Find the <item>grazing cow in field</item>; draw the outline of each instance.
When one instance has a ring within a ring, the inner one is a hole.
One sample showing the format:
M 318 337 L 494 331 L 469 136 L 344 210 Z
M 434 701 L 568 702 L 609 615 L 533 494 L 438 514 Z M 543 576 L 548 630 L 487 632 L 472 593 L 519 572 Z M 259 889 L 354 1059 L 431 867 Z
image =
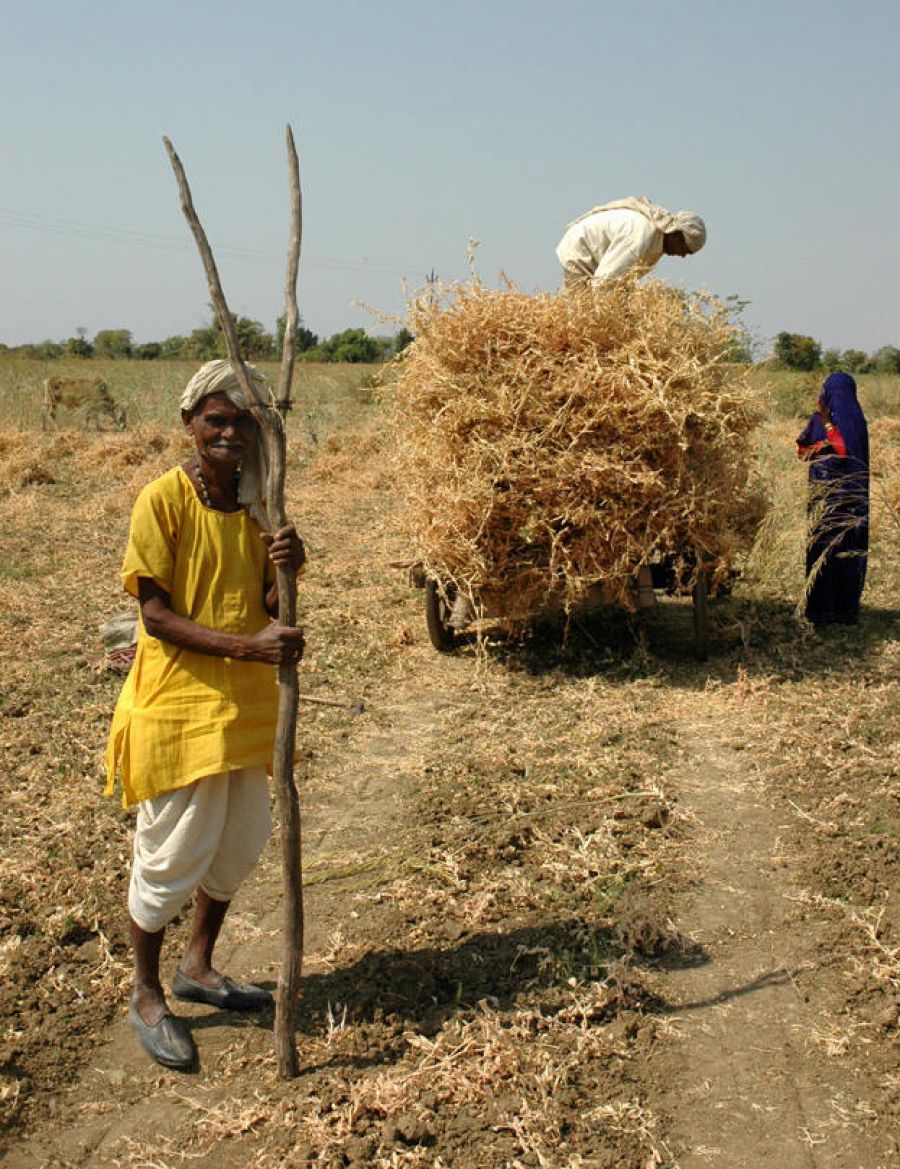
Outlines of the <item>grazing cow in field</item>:
M 57 423 L 57 412 L 60 406 L 71 412 L 80 411 L 84 428 L 93 424 L 96 430 L 101 430 L 101 419 L 107 419 L 115 429 L 124 430 L 126 425 L 126 417 L 124 408 L 117 406 L 105 382 L 100 378 L 74 378 L 62 376 L 54 376 L 43 381 L 44 401 L 42 415 L 42 428 L 55 427 Z

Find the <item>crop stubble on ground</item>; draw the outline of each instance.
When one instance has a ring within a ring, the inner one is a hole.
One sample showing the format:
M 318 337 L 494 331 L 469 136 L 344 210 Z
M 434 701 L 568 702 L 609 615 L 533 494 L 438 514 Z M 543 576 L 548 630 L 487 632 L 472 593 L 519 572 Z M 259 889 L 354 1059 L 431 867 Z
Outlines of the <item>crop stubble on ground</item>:
M 303 1073 L 289 1084 L 275 1078 L 270 1022 L 189 1009 L 202 1061 L 197 1075 L 180 1078 L 147 1064 L 123 1020 L 128 973 L 123 912 L 130 818 L 98 795 L 98 758 L 119 679 L 101 670 L 95 624 L 123 607 L 114 582 L 134 489 L 178 455 L 165 431 L 87 440 L 63 436 L 32 452 L 10 438 L 1 454 L 19 478 L 3 507 L 4 805 L 2 815 L 2 1100 L 8 1131 L 4 1163 L 20 1166 L 332 1165 L 634 1167 L 670 1165 L 889 1166 L 897 1086 L 896 733 L 897 625 L 885 587 L 874 581 L 868 625 L 818 643 L 803 639 L 783 606 L 725 608 L 712 661 L 689 662 L 684 606 L 665 602 L 636 646 L 628 624 L 615 616 L 562 647 L 555 632 L 519 647 L 491 638 L 481 652 L 438 657 L 426 643 L 419 596 L 389 562 L 403 555 L 390 534 L 390 487 L 381 469 L 376 415 L 328 441 L 294 478 L 292 510 L 309 543 L 311 564 L 302 592 L 310 645 L 303 675 L 309 693 L 365 698 L 362 717 L 304 707 L 301 724 L 308 932 L 303 1001 L 297 1031 Z M 236 903 L 221 948 L 229 970 L 274 983 L 279 959 L 278 840 Z M 168 952 L 170 974 L 185 927 L 176 925 Z

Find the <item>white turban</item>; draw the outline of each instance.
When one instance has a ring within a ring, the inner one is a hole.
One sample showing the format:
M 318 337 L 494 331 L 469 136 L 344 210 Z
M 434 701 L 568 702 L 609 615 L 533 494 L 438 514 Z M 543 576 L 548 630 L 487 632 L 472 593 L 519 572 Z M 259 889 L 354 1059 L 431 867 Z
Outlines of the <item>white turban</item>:
M 703 247 L 707 236 L 705 224 L 699 216 L 689 211 L 683 210 L 673 214 L 660 205 L 654 204 L 645 196 L 636 197 L 630 196 L 592 208 L 567 226 L 570 227 L 599 212 L 617 209 L 624 209 L 638 212 L 646 217 L 655 228 L 664 234 L 676 231 L 682 232 L 689 252 L 693 254 Z
M 249 401 L 236 376 L 230 361 L 226 359 L 215 359 L 204 364 L 190 380 L 181 395 L 180 409 L 192 413 L 204 398 L 215 393 L 224 393 L 237 408 L 256 412 L 259 406 L 274 405 L 274 396 L 263 374 L 252 365 L 245 362 L 244 366 L 252 387 L 257 393 L 255 401 Z M 268 468 L 264 439 L 261 429 L 257 424 L 256 442 L 248 448 L 241 466 L 238 500 L 267 531 L 269 524 L 265 503 L 265 490 Z
M 707 236 L 706 228 L 704 222 L 698 215 L 682 209 L 674 214 L 673 219 L 675 226 L 669 230 L 680 231 L 683 235 L 685 242 L 690 253 L 696 253 L 704 246 Z

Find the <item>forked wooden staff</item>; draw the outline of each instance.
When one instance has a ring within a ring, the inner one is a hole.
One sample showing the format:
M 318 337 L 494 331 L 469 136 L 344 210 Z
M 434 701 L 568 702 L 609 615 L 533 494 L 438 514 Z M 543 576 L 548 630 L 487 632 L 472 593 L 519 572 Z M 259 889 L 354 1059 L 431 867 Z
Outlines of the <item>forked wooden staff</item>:
M 270 523 L 275 530 L 287 524 L 284 502 L 286 456 L 285 417 L 290 408 L 295 336 L 299 320 L 296 291 L 302 232 L 302 207 L 298 160 L 290 125 L 286 131 L 291 199 L 291 227 L 285 286 L 286 315 L 276 407 L 260 395 L 244 367 L 231 315 L 227 306 L 210 245 L 195 210 L 183 167 L 168 137 L 162 138 L 178 182 L 183 210 L 196 241 L 202 259 L 213 304 L 225 338 L 229 359 L 264 436 L 267 456 L 266 503 Z M 283 663 L 279 667 L 279 707 L 273 766 L 282 831 L 284 903 L 284 944 L 275 1016 L 275 1047 L 278 1072 L 288 1079 L 298 1074 L 295 1027 L 303 952 L 303 924 L 301 826 L 298 795 L 293 772 L 293 764 L 299 696 L 297 668 Z M 296 625 L 296 579 L 290 568 L 277 567 L 280 624 Z

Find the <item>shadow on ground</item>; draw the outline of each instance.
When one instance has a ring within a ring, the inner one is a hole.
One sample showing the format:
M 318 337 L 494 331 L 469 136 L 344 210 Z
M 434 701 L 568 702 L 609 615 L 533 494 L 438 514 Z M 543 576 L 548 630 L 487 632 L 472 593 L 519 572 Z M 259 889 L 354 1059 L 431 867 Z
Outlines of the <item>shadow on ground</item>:
M 433 1038 L 452 1015 L 469 1013 L 483 1003 L 499 1014 L 527 1009 L 550 1014 L 571 1001 L 571 979 L 583 984 L 605 982 L 610 989 L 607 1005 L 591 1019 L 595 1023 L 611 1022 L 622 1010 L 646 1014 L 664 1012 L 667 1005 L 648 992 L 641 979 L 640 966 L 663 964 L 669 969 L 704 964 L 710 959 L 700 947 L 674 935 L 660 939 L 652 954 L 625 954 L 615 931 L 591 929 L 578 919 L 463 936 L 456 945 L 415 949 L 373 949 L 345 968 L 303 976 L 297 1023 L 298 1041 L 302 1050 L 304 1036 L 320 1036 L 344 1018 L 369 1036 L 360 1060 L 349 1061 L 362 1066 L 393 1062 L 407 1047 L 403 1034 L 410 1031 Z M 189 1027 L 196 1032 L 221 1027 L 273 1027 L 272 1010 L 254 1019 L 222 1011 L 191 1018 Z
M 651 610 L 633 614 L 613 607 L 565 620 L 541 622 L 515 635 L 492 629 L 483 637 L 482 649 L 490 658 L 512 670 L 538 676 L 556 673 L 572 677 L 604 676 L 615 682 L 651 677 L 689 688 L 705 686 L 710 678 L 732 681 L 739 667 L 747 677 L 776 676 L 776 680 L 798 682 L 811 675 L 845 675 L 848 669 L 854 670 L 900 634 L 900 609 L 865 609 L 857 626 L 831 626 L 817 633 L 796 617 L 795 608 L 786 602 L 725 598 L 709 603 L 710 632 L 707 657 L 697 660 L 690 600 L 666 598 Z M 458 652 L 475 653 L 477 639 L 473 633 L 458 638 Z

